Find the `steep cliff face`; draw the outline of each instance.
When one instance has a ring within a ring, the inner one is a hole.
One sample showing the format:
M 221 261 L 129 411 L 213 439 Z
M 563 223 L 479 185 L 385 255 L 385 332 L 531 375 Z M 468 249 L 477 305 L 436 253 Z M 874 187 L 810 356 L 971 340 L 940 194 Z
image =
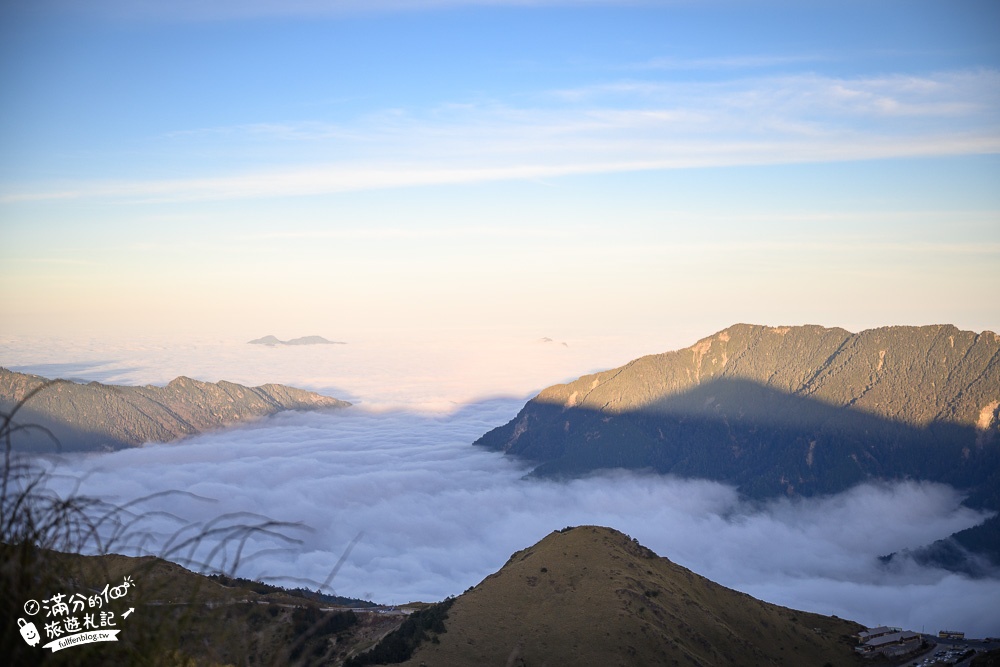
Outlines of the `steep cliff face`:
M 147 386 L 137 387 L 106 385 L 95 382 L 84 384 L 62 381 L 47 386 L 33 395 L 14 417 L 16 423 L 43 427 L 53 434 L 63 450 L 101 450 L 140 445 L 146 442 L 166 442 L 229 425 L 242 423 L 287 410 L 314 410 L 347 407 L 349 403 L 303 390 L 276 384 L 250 387 L 224 381 L 210 383 L 179 376 L 164 387 Z M 47 382 L 45 378 L 0 369 L 0 408 L 6 414 L 20 401 Z M 53 439 L 38 428 L 29 428 L 15 432 L 12 443 L 16 448 L 53 449 Z
M 537 474 L 571 475 L 605 467 L 652 468 L 661 472 L 731 481 L 754 496 L 838 491 L 865 479 L 921 478 L 948 482 L 984 495 L 999 466 L 1000 337 L 990 331 L 978 334 L 948 326 L 890 327 L 857 333 L 814 326 L 774 328 L 738 324 L 682 350 L 639 358 L 624 366 L 546 389 L 529 402 L 512 421 L 484 435 L 477 444 L 538 461 Z

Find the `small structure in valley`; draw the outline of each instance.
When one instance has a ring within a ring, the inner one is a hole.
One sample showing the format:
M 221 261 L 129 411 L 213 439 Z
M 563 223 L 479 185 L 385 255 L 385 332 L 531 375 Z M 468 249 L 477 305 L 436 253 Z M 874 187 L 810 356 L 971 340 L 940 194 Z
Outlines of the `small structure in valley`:
M 877 628 L 870 628 L 857 635 L 860 643 L 855 650 L 865 656 L 882 655 L 888 657 L 903 655 L 919 648 L 922 642 L 921 634 L 910 631 L 903 631 L 899 628 L 882 626 Z

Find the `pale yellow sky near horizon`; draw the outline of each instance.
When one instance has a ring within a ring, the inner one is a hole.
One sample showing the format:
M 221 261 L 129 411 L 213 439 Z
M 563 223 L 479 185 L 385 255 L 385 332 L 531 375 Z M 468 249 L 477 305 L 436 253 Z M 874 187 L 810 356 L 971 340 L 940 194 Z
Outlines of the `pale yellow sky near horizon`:
M 466 331 L 542 337 L 665 336 L 683 346 L 739 321 L 776 326 L 813 323 L 857 330 L 887 325 L 948 323 L 975 331 L 1000 328 L 1000 308 L 988 294 L 1000 279 L 1000 224 L 995 211 L 791 210 L 772 204 L 735 212 L 730 204 L 698 211 L 660 208 L 664 195 L 637 208 L 588 193 L 588 182 L 568 180 L 553 201 L 544 186 L 529 184 L 479 186 L 452 204 L 422 202 L 418 191 L 390 192 L 307 203 L 291 201 L 196 208 L 187 218 L 159 220 L 159 205 L 138 206 L 135 225 L 99 219 L 116 205 L 97 206 L 80 220 L 50 228 L 1 223 L 7 258 L 0 265 L 0 334 L 35 335 L 217 335 L 248 339 L 270 333 L 287 337 L 316 334 L 335 339 L 372 332 L 388 334 L 423 331 L 460 336 Z M 341 210 L 343 220 L 330 221 L 331 210 Z

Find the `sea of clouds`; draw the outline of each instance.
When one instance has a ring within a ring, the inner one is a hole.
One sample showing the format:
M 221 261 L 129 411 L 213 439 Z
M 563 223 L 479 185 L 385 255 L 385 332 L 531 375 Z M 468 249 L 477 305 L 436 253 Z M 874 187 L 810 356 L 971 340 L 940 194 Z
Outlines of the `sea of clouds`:
M 878 561 L 881 555 L 926 544 L 984 520 L 984 515 L 961 506 L 961 494 L 947 486 L 914 482 L 861 486 L 832 497 L 747 503 L 728 485 L 617 470 L 565 483 L 526 478 L 527 464 L 469 445 L 481 434 L 513 417 L 531 391 L 600 366 L 620 363 L 603 343 L 567 345 L 529 340 L 444 345 L 433 341 L 271 349 L 228 340 L 184 346 L 129 342 L 118 346 L 0 340 L 3 364 L 20 370 L 130 384 L 162 383 L 179 374 L 257 384 L 274 380 L 316 389 L 357 402 L 354 408 L 326 413 L 285 413 L 253 424 L 186 440 L 105 454 L 68 456 L 52 461 L 52 488 L 102 497 L 119 504 L 169 490 L 134 507 L 147 515 L 120 545 L 156 553 L 182 525 L 200 525 L 231 512 L 244 521 L 259 516 L 290 523 L 279 531 L 296 542 L 264 533 L 248 541 L 236 574 L 291 586 L 301 585 L 386 603 L 439 599 L 460 593 L 501 567 L 512 553 L 567 525 L 594 524 L 615 527 L 668 558 L 722 584 L 780 605 L 852 619 L 870 625 L 884 624 L 931 632 L 948 627 L 979 636 L 1000 634 L 996 610 L 1000 580 L 976 580 L 898 559 L 889 568 Z M 232 567 L 237 549 L 233 545 L 212 555 L 216 568 Z M 198 553 L 175 552 L 176 559 L 208 557 L 210 539 Z M 507 396 L 488 397 L 491 385 Z

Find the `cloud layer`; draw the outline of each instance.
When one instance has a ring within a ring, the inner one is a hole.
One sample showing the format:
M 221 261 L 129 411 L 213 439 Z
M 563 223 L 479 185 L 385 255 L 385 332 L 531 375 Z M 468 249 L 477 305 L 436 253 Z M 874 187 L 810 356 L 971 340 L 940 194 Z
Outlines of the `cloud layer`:
M 229 513 L 248 512 L 309 527 L 285 531 L 303 543 L 291 546 L 269 537 L 249 542 L 240 575 L 317 588 L 354 539 L 361 536 L 330 586 L 339 594 L 397 603 L 413 600 L 434 600 L 457 594 L 502 566 L 510 554 L 567 525 L 600 524 L 623 530 L 663 555 L 718 582 L 785 606 L 841 616 L 870 624 L 886 623 L 912 628 L 961 627 L 971 634 L 997 633 L 996 620 L 987 613 L 1000 593 L 1000 581 L 976 581 L 907 563 L 889 570 L 879 565 L 878 555 L 925 544 L 983 520 L 982 515 L 960 506 L 960 496 L 947 486 L 912 483 L 864 486 L 834 497 L 753 505 L 741 503 L 734 490 L 722 484 L 619 472 L 564 483 L 523 479 L 525 466 L 468 445 L 479 434 L 511 417 L 520 401 L 494 400 L 466 406 L 451 415 L 419 415 L 396 411 L 373 413 L 355 410 L 342 414 L 285 414 L 248 428 L 200 437 L 183 443 L 67 460 L 59 466 L 67 489 L 72 480 L 83 479 L 80 491 L 123 502 L 162 490 L 182 490 L 197 495 L 160 498 L 141 505 L 142 509 L 169 511 L 193 523 Z M 177 529 L 178 523 L 155 515 L 135 528 L 165 536 Z M 229 566 L 233 549 L 215 558 L 216 567 Z M 155 552 L 154 541 L 143 546 Z
M 948 486 L 913 483 L 863 486 L 833 497 L 744 504 L 732 488 L 716 483 L 618 471 L 565 483 L 524 479 L 525 465 L 469 446 L 479 435 L 513 417 L 529 393 L 553 381 L 639 355 L 616 344 L 571 340 L 568 347 L 535 339 L 513 343 L 494 340 L 381 342 L 347 337 L 348 345 L 311 348 L 264 348 L 243 342 L 187 344 L 132 340 L 117 346 L 104 339 L 71 343 L 34 339 L 0 341 L 3 364 L 46 375 L 133 384 L 163 383 L 179 374 L 257 384 L 274 380 L 322 390 L 357 402 L 358 407 L 332 414 L 283 414 L 251 426 L 173 443 L 103 455 L 70 457 L 57 464 L 53 486 L 68 494 L 73 489 L 122 503 L 160 491 L 183 491 L 138 505 L 138 510 L 171 512 L 179 521 L 157 513 L 132 528 L 143 549 L 158 552 L 157 542 L 138 539 L 146 531 L 161 541 L 186 524 L 202 524 L 229 513 L 249 513 L 302 526 L 283 530 L 300 544 L 269 538 L 250 540 L 239 573 L 292 586 L 320 587 L 352 542 L 361 535 L 329 587 L 339 594 L 391 603 L 456 595 L 501 567 L 510 554 L 567 525 L 599 524 L 625 531 L 662 555 L 720 583 L 776 604 L 858 620 L 928 631 L 955 626 L 973 635 L 1000 634 L 992 609 L 1000 593 L 1000 581 L 977 581 L 903 561 L 882 568 L 877 556 L 926 544 L 981 521 L 984 516 L 961 506 L 961 496 Z M 234 549 L 215 555 L 215 567 L 232 565 Z M 486 398 L 493 390 L 516 398 Z M 303 332 L 274 332 L 286 338 Z

